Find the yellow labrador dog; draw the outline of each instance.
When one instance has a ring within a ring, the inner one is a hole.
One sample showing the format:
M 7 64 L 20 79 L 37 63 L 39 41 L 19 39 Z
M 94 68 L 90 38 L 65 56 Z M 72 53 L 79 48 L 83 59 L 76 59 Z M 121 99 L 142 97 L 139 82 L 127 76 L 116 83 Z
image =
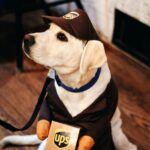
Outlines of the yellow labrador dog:
M 84 22 L 87 17 L 85 12 L 80 10 L 76 10 L 62 17 L 45 17 L 45 19 L 51 20 L 49 27 L 46 31 L 37 33 L 29 34 L 25 36 L 24 45 L 24 50 L 26 55 L 31 59 L 37 63 L 41 64 L 55 71 L 61 82 L 67 87 L 71 88 L 72 92 L 66 89 L 59 85 L 57 81 L 54 78 L 54 85 L 58 96 L 61 101 L 71 117 L 74 118 L 89 108 L 95 109 L 90 107 L 105 91 L 107 87 L 111 80 L 111 74 L 107 63 L 107 59 L 104 48 L 103 44 L 99 41 L 95 35 L 95 31 L 91 30 L 89 26 L 89 20 Z M 114 111 L 113 116 L 110 121 L 111 129 L 111 134 L 115 148 L 95 148 L 96 143 L 95 139 L 90 134 L 81 136 L 79 143 L 78 150 L 93 150 L 110 150 L 114 149 L 121 150 L 137 150 L 137 148 L 134 144 L 130 143 L 121 128 L 122 122 L 120 117 L 120 113 L 119 109 L 115 107 Z M 7 145 L 5 144 L 10 143 L 20 145 L 32 145 L 40 143 L 39 150 L 44 150 L 46 139 L 42 142 L 37 139 L 36 135 L 28 135 L 23 137 L 19 136 L 10 136 L 5 138 L 0 142 L 2 146 Z M 78 89 L 79 89 L 90 82 L 94 77 L 95 82 L 91 85 L 81 91 L 73 92 Z M 97 73 L 98 68 L 100 68 L 100 72 L 96 80 L 95 79 Z M 97 131 L 96 136 L 101 134 L 94 128 L 92 129 Z M 106 142 L 103 146 L 107 146 Z M 39 136 L 42 140 L 44 138 Z M 105 134 L 104 137 L 105 140 Z

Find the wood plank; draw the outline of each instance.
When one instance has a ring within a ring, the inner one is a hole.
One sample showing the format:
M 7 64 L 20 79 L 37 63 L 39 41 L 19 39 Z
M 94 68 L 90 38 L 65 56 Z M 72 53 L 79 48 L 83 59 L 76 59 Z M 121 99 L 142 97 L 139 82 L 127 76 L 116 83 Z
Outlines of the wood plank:
M 123 128 L 125 132 L 131 140 L 139 146 L 139 149 L 144 150 L 149 150 L 150 148 L 150 142 L 149 144 L 150 138 L 150 91 L 150 70 L 144 67 L 123 53 L 118 49 L 113 47 L 109 44 L 105 42 L 106 53 L 107 51 L 108 60 L 111 70 L 113 77 L 115 80 L 118 86 L 119 90 L 119 105 L 122 113 L 123 123 Z

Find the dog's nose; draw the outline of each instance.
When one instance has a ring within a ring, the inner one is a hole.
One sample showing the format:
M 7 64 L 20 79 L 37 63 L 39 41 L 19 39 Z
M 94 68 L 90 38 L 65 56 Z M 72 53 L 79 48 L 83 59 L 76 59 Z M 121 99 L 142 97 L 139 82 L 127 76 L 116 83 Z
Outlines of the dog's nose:
M 34 36 L 30 35 L 29 36 L 28 34 L 24 36 L 24 44 L 25 52 L 28 53 L 30 52 L 30 47 L 35 44 L 35 40 Z

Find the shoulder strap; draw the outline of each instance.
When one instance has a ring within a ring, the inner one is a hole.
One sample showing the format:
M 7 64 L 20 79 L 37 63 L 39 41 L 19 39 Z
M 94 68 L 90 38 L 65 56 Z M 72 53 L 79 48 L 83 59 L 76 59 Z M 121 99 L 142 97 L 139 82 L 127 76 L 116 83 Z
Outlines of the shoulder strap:
M 40 95 L 38 99 L 38 101 L 30 118 L 26 124 L 21 128 L 17 128 L 6 122 L 0 119 L 0 125 L 5 128 L 13 132 L 18 131 L 22 131 L 27 129 L 32 125 L 36 118 L 38 114 L 42 104 L 44 98 L 46 93 L 46 89 L 48 85 L 53 79 L 52 79 L 48 77 L 47 77 L 43 87 Z

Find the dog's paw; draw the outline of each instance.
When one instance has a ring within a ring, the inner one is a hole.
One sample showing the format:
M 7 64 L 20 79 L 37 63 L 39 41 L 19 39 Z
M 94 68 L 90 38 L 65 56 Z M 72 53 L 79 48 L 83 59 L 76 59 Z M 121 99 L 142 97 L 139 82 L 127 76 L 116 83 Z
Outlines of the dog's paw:
M 131 143 L 130 144 L 126 149 L 127 150 L 138 150 L 137 146 Z
M 8 144 L 6 139 L 5 138 L 1 140 L 0 141 L 0 149 L 3 148 Z
M 120 143 L 116 146 L 115 144 L 115 146 L 117 150 L 138 150 L 138 149 L 136 145 L 130 142 L 126 143 Z
M 38 150 L 45 150 L 46 145 L 47 141 L 47 139 L 43 140 L 45 141 L 41 141 L 43 142 L 39 145 Z

